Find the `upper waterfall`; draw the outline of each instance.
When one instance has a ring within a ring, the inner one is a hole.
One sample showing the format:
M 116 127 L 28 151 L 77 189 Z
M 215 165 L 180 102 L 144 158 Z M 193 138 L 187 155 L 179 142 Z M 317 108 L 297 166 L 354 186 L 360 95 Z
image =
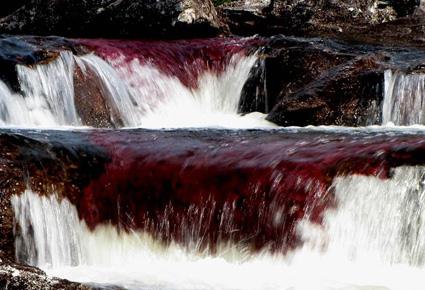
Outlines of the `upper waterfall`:
M 99 44 L 95 43 L 97 52 L 79 56 L 67 51 L 62 51 L 54 61 L 31 66 L 17 65 L 18 81 L 21 89 L 21 93 L 13 93 L 0 80 L 1 121 L 4 125 L 38 127 L 74 126 L 168 128 L 189 127 L 229 127 L 233 128 L 268 127 L 273 125 L 257 114 L 242 116 L 237 113 L 243 88 L 249 77 L 251 71 L 257 64 L 257 53 L 246 54 L 241 45 L 229 50 L 222 47 L 208 48 L 208 44 L 192 44 L 196 47 L 189 49 L 191 42 L 162 50 L 161 44 L 137 42 L 128 44 L 134 51 L 121 46 L 117 43 L 104 41 Z M 80 40 L 88 45 L 95 45 L 88 41 Z M 105 47 L 113 52 L 105 54 Z

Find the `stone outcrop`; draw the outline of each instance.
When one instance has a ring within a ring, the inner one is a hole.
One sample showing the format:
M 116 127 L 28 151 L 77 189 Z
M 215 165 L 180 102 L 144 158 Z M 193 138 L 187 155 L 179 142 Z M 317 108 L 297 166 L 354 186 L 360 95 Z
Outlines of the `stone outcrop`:
M 0 18 L 0 33 L 71 36 L 82 37 L 138 37 L 161 38 L 181 38 L 208 36 L 214 35 L 220 32 L 223 27 L 217 16 L 216 10 L 210 0 L 177 0 L 165 1 L 147 0 L 127 1 L 105 0 L 88 0 L 82 1 L 64 0 L 49 0 L 43 1 L 30 0 L 21 1 L 22 5 L 13 12 Z M 0 9 L 4 4 L 0 4 Z

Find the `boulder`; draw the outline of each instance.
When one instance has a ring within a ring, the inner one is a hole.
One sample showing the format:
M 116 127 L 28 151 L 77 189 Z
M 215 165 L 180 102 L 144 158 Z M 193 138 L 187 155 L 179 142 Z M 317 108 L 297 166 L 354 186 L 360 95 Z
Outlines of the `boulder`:
M 198 37 L 215 35 L 223 28 L 219 20 L 215 8 L 210 0 L 175 0 L 167 1 L 145 0 L 130 1 L 98 0 L 77 1 L 69 0 L 30 0 L 14 12 L 0 19 L 0 32 L 16 34 L 53 35 L 84 37 L 140 37 L 159 38 Z
M 309 83 L 315 80 L 323 73 L 334 67 L 350 60 L 359 55 L 359 51 L 350 48 L 332 41 L 316 39 L 310 39 L 296 38 L 281 36 L 275 36 L 268 40 L 259 53 L 260 61 L 257 66 L 253 68 L 251 75 L 244 87 L 239 108 L 240 112 L 245 113 L 256 111 L 268 114 L 281 99 L 294 93 Z
M 268 120 L 283 126 L 333 125 L 346 126 L 361 126 L 377 124 L 381 124 L 381 104 L 383 99 L 384 67 L 380 62 L 376 55 L 365 55 L 331 69 L 312 82 L 306 85 L 293 94 L 287 95 L 282 91 L 280 101 L 269 114 L 267 118 Z
M 254 111 L 268 113 L 268 120 L 282 126 L 332 125 L 355 126 L 370 124 L 379 124 L 381 117 L 381 103 L 383 98 L 384 72 L 386 68 L 391 67 L 394 55 L 372 46 L 355 46 L 329 40 L 296 38 L 292 37 L 277 36 L 271 38 L 259 54 L 262 59 L 259 65 L 253 69 L 251 76 L 244 88 L 239 108 L 241 113 L 248 113 Z M 400 63 L 394 66 L 399 67 Z

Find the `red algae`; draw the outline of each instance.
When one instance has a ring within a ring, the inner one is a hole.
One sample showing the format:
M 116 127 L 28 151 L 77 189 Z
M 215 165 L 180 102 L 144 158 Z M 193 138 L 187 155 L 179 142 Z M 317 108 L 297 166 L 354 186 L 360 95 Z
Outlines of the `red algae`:
M 173 76 L 179 79 L 186 87 L 193 88 L 197 87 L 198 76 L 206 72 L 221 73 L 229 63 L 232 57 L 236 55 L 248 55 L 254 53 L 261 45 L 265 43 L 265 40 L 260 38 L 213 38 L 211 39 L 204 39 L 169 41 L 148 41 L 126 40 L 86 39 L 79 39 L 75 40 L 76 44 L 84 46 L 93 51 L 102 58 L 109 61 L 115 67 L 121 67 L 126 66 L 127 69 L 132 70 L 128 64 L 135 60 L 139 61 L 140 65 L 152 65 L 167 76 Z
M 389 178 L 392 168 L 404 165 L 425 164 L 425 138 L 421 136 L 391 136 L 380 134 L 376 136 L 320 133 L 292 133 L 276 131 L 210 131 L 123 131 L 112 134 L 98 132 L 90 134 L 90 141 L 107 151 L 111 159 L 100 178 L 93 180 L 84 190 L 83 198 L 77 204 L 80 216 L 92 229 L 100 223 L 114 223 L 124 230 L 137 229 L 146 231 L 165 243 L 173 241 L 213 251 L 217 245 L 223 242 L 232 242 L 255 250 L 264 249 L 283 252 L 302 244 L 296 229 L 298 221 L 306 218 L 317 224 L 321 223 L 324 212 L 327 208 L 337 206 L 332 187 L 334 176 L 357 174 Z

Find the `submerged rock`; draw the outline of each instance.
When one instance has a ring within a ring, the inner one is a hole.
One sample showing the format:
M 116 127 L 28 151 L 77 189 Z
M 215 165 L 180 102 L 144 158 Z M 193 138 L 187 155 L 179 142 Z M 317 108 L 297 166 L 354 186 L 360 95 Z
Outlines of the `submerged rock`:
M 221 31 L 222 27 L 213 4 L 210 0 L 179 0 L 163 1 L 149 0 L 127 1 L 98 0 L 78 1 L 68 0 L 64 1 L 56 0 L 41 1 L 34 0 L 26 2 L 14 12 L 0 19 L 0 32 L 6 33 L 23 34 L 72 36 L 81 37 L 85 36 L 96 37 L 106 36 L 111 37 L 119 37 L 182 38 L 208 36 L 214 35 Z

